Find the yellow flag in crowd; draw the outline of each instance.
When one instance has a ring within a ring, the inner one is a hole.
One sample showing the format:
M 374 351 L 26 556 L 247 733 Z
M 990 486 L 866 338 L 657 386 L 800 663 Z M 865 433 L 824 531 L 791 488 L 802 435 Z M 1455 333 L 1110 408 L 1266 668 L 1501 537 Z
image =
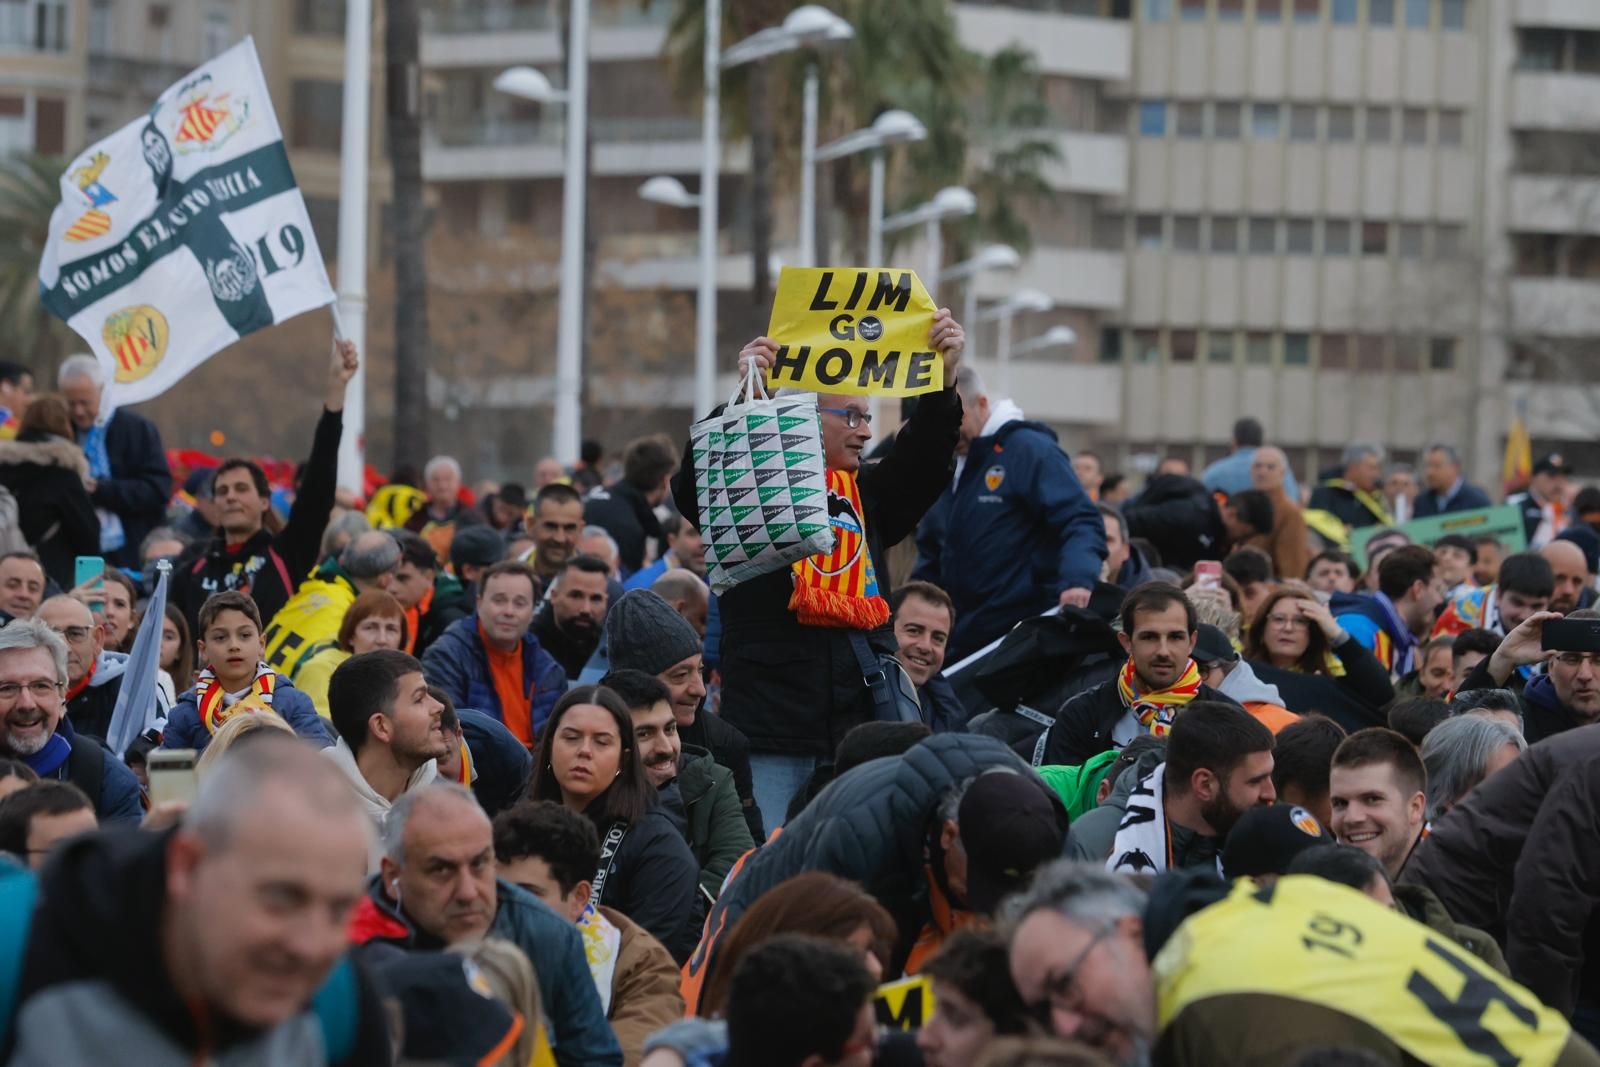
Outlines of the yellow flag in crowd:
M 1510 429 L 1507 436 L 1503 464 L 1503 487 L 1507 493 L 1519 491 L 1527 486 L 1532 474 L 1532 453 L 1531 440 L 1522 416 L 1520 409 L 1514 413 Z
M 769 379 L 774 388 L 791 387 L 833 394 L 911 396 L 941 390 L 944 376 L 943 356 L 929 344 L 935 304 L 914 271 L 877 268 L 785 268 L 781 274 L 767 335 L 780 345 Z

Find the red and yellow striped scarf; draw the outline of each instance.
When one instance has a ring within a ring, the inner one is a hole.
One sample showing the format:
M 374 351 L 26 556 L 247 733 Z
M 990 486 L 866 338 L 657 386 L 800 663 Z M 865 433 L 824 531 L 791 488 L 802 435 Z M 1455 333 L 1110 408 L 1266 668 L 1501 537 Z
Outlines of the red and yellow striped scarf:
M 265 662 L 259 662 L 256 675 L 249 693 L 231 705 L 225 705 L 225 691 L 209 667 L 201 671 L 196 681 L 195 697 L 200 719 L 210 734 L 214 734 L 229 719 L 242 712 L 253 712 L 261 708 L 271 708 L 276 675 Z
M 831 470 L 827 471 L 829 518 L 837 540 L 833 552 L 806 557 L 792 565 L 795 587 L 789 606 L 803 624 L 869 630 L 887 623 L 891 613 L 887 602 L 880 594 L 869 549 L 862 502 L 855 472 Z
M 1137 678 L 1131 657 L 1118 675 L 1118 690 L 1125 707 L 1132 711 L 1140 724 L 1153 736 L 1164 737 L 1169 733 L 1174 719 L 1179 709 L 1196 698 L 1201 686 L 1201 677 L 1197 666 L 1191 658 L 1177 681 L 1171 687 L 1147 693 L 1140 693 L 1136 687 Z

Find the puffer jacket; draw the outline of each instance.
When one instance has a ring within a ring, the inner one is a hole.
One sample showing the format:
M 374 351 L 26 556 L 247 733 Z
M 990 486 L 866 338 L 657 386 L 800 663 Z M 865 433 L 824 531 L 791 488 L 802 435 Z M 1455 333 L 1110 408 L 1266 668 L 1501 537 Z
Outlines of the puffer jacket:
M 680 772 L 674 783 L 677 803 L 681 805 L 687 828 L 687 839 L 700 867 L 700 887 L 712 900 L 719 894 L 724 880 L 734 863 L 755 844 L 730 770 L 718 764 L 708 751 L 685 745 L 682 751 Z M 662 793 L 663 803 L 671 807 L 665 788 Z
M 83 480 L 88 477 L 88 462 L 81 449 L 71 440 L 46 435 L 30 436 L 0 443 L 0 486 L 10 491 L 17 501 L 19 529 L 25 541 L 39 556 L 46 575 L 64 590 L 74 587 L 75 557 L 100 555 L 100 522 Z
M 898 973 L 917 936 L 930 918 L 924 851 L 925 842 L 941 801 L 952 788 L 990 768 L 1011 768 L 1029 777 L 1059 808 L 1059 799 L 1015 754 L 993 738 L 946 733 L 925 739 L 900 756 L 870 760 L 837 778 L 767 844 L 748 857 L 735 872 L 710 912 L 705 938 L 684 972 L 690 981 L 707 974 L 723 935 L 767 891 L 797 874 L 818 869 L 858 883 L 895 916 L 900 937 L 892 960 L 885 962 L 885 973 Z
M 515 804 L 525 793 L 532 770 L 532 757 L 526 747 L 497 719 L 480 711 L 458 707 L 457 712 L 471 764 L 463 766 L 467 780 L 461 783 L 470 787 L 479 803 L 490 818 Z
M 321 747 L 327 747 L 335 743 L 329 721 L 319 715 L 311 698 L 296 688 L 288 678 L 278 674 L 272 695 L 272 710 L 285 720 L 297 734 Z M 161 747 L 169 749 L 192 749 L 202 752 L 209 744 L 212 734 L 201 721 L 194 687 L 181 694 L 168 719 Z
M 1220 560 L 1227 551 L 1228 540 L 1219 509 L 1209 490 L 1199 480 L 1174 474 L 1152 476 L 1141 494 L 1123 505 L 1127 537 L 1148 540 L 1155 549 L 1163 565 L 1181 572 L 1191 569 L 1198 560 Z
M 738 584 L 720 596 L 721 631 L 722 715 L 745 735 L 753 752 L 806 756 L 831 756 L 846 731 L 873 718 L 872 703 L 847 629 L 803 625 L 789 606 L 794 587 L 790 569 L 783 568 Z M 888 549 L 911 533 L 948 484 L 952 454 L 959 438 L 961 403 L 954 388 L 920 397 L 915 413 L 897 435 L 895 448 L 886 459 L 863 465 L 858 480 L 869 554 L 884 594 L 889 592 L 885 565 Z M 671 488 L 679 511 L 693 526 L 701 527 L 693 449 L 687 446 Z M 893 655 L 897 646 L 889 623 L 867 635 L 875 650 Z
M 680 965 L 687 960 L 698 939 L 704 913 L 699 892 L 700 869 L 684 835 L 664 806 L 654 802 L 644 816 L 629 826 L 613 860 L 599 903 L 620 911 L 659 940 Z M 587 810 L 603 842 L 610 827 L 599 813 L 605 811 L 605 793 L 591 801 Z
M 87 686 L 67 703 L 66 714 L 77 733 L 103 741 L 107 739 L 124 676 L 128 670 L 129 654 L 103 650 L 99 655 Z M 166 718 L 169 713 L 167 697 L 158 688 L 156 695 L 156 719 Z
M 1576 1007 L 1600 1008 L 1600 849 L 1594 844 L 1600 835 L 1600 729 L 1589 725 L 1536 744 L 1476 788 L 1432 826 L 1401 872 L 1400 881 L 1430 888 L 1454 920 L 1486 931 L 1503 946 L 1511 975 L 1537 993 L 1546 1003 L 1569 1016 Z
M 500 701 L 491 678 L 486 650 L 479 632 L 478 616 L 474 613 L 454 623 L 430 646 L 422 658 L 424 672 L 428 681 L 444 690 L 457 706 L 476 709 L 504 722 Z M 533 736 L 518 739 L 529 746 L 567 687 L 567 677 L 558 663 L 544 651 L 531 631 L 522 640 L 523 688 L 531 697 L 531 724 Z

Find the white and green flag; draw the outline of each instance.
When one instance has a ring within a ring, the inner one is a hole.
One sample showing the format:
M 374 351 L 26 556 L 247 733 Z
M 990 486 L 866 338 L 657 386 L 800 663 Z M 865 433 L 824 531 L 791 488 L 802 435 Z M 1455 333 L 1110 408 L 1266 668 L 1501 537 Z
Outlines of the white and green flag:
M 86 340 L 108 373 L 104 411 L 156 397 L 237 338 L 335 300 L 289 161 L 252 40 L 248 38 L 168 88 L 146 115 L 79 154 L 61 179 L 62 200 L 52 215 L 48 243 L 39 271 L 42 303 Z

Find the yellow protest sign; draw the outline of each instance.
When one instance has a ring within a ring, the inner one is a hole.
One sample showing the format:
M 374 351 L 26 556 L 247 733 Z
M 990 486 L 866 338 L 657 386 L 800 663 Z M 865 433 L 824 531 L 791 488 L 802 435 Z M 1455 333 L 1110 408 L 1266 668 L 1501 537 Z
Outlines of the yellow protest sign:
M 768 382 L 773 388 L 792 387 L 834 394 L 910 396 L 937 391 L 944 387 L 944 358 L 928 343 L 936 306 L 914 271 L 878 268 L 783 268 L 767 334 L 780 345 Z
M 913 976 L 880 985 L 874 995 L 873 1005 L 879 1025 L 890 1029 L 906 1031 L 920 1029 L 934 1013 L 934 1003 L 931 980 L 926 976 Z

